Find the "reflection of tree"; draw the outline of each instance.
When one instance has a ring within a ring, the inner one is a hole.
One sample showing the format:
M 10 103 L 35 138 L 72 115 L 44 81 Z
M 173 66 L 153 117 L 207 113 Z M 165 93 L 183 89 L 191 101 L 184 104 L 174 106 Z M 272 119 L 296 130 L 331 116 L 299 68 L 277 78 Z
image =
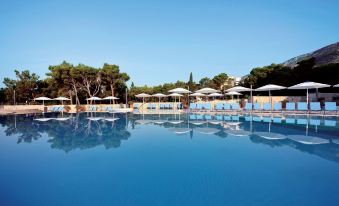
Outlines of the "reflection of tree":
M 25 142 L 31 142 L 41 137 L 41 133 L 46 133 L 50 139 L 48 141 L 51 145 L 52 148 L 60 149 L 68 152 L 77 149 L 86 149 L 102 145 L 104 145 L 107 149 L 112 148 L 116 148 L 120 146 L 122 140 L 126 140 L 130 137 L 130 133 L 128 132 L 126 127 L 128 123 L 125 116 L 121 115 L 121 118 L 113 122 L 105 121 L 104 118 L 96 121 L 86 119 L 86 114 L 79 114 L 65 121 L 52 120 L 45 122 L 41 122 L 34 120 L 34 116 L 28 116 L 18 115 L 15 120 L 15 116 L 4 116 L 0 117 L 0 124 L 6 128 L 5 132 L 7 136 L 19 134 L 18 143 Z M 52 118 L 56 116 L 48 116 Z
M 18 143 L 25 142 L 29 143 L 41 137 L 41 135 L 39 131 L 39 128 L 37 128 L 33 121 L 34 116 L 32 115 L 27 116 L 19 115 L 11 115 L 9 116 L 1 116 L 0 119 L 0 124 L 4 127 L 6 127 L 5 133 L 7 137 L 8 136 L 18 135 Z

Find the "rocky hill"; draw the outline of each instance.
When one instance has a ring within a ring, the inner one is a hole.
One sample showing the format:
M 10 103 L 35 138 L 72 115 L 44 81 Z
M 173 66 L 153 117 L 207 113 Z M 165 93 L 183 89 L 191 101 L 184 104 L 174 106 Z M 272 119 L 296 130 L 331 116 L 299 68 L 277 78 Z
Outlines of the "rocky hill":
M 316 66 L 318 66 L 333 63 L 339 63 L 339 42 L 336 42 L 336 43 L 326 46 L 313 52 L 301 55 L 288 60 L 289 61 L 284 62 L 283 65 L 291 67 L 295 67 L 297 64 L 299 62 L 303 60 L 308 59 L 312 57 L 314 57 L 316 61 Z

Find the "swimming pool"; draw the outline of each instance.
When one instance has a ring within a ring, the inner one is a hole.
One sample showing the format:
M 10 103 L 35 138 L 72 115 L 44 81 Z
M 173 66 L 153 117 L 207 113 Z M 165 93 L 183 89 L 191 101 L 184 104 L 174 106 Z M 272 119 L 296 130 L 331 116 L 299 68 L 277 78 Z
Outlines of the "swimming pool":
M 0 197 L 1 205 L 38 205 L 197 205 L 339 205 L 339 120 L 333 117 L 281 116 L 242 116 L 222 114 L 215 115 L 201 114 L 168 115 L 160 114 L 145 115 L 127 114 L 84 113 L 77 115 L 59 115 L 51 114 L 4 116 L 0 116 Z

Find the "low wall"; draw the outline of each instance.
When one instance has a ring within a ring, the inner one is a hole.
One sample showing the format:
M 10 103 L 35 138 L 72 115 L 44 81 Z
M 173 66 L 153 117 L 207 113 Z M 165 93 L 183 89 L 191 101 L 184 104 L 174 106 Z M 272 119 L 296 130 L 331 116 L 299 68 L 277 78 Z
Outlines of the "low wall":
M 10 111 L 15 110 L 38 110 L 43 111 L 44 107 L 43 105 L 3 105 L 3 109 L 6 110 L 12 110 Z

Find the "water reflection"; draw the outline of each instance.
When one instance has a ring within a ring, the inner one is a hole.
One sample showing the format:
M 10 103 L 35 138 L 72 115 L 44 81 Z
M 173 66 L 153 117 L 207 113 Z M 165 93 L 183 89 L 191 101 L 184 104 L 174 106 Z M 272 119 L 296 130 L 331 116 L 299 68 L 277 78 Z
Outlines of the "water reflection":
M 80 113 L 82 114 L 64 115 L 49 114 L 0 116 L 0 124 L 5 128 L 4 133 L 8 136 L 17 136 L 17 143 L 30 143 L 40 138 L 45 134 L 49 137 L 48 143 L 55 149 L 59 149 L 67 152 L 78 149 L 87 149 L 102 145 L 107 149 L 120 147 L 123 140 L 128 140 L 131 136 L 130 131 L 138 127 L 143 127 L 143 125 L 150 125 L 163 128 L 169 133 L 177 135 L 184 135 L 193 139 L 195 135 L 203 136 L 208 135 L 222 138 L 233 137 L 247 137 L 253 143 L 266 145 L 272 147 L 290 146 L 304 152 L 317 155 L 323 158 L 339 162 L 339 126 L 336 118 L 332 117 L 282 116 L 277 115 L 269 116 L 245 116 L 221 114 L 212 115 L 206 114 L 173 114 L 169 115 L 161 114 L 121 114 L 99 113 Z

